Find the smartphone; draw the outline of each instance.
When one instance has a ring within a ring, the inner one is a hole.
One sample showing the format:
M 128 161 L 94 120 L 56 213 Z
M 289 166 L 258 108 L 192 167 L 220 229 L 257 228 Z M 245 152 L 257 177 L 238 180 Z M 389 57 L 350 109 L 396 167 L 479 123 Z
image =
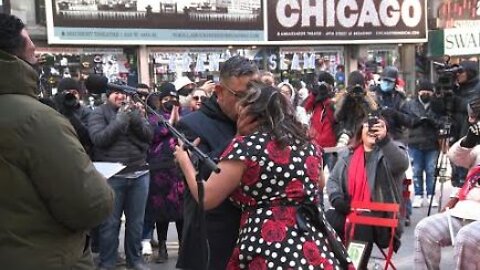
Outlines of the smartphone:
M 368 129 L 371 130 L 373 126 L 379 122 L 379 120 L 378 116 L 373 115 L 369 115 L 368 118 L 367 122 L 368 124 Z

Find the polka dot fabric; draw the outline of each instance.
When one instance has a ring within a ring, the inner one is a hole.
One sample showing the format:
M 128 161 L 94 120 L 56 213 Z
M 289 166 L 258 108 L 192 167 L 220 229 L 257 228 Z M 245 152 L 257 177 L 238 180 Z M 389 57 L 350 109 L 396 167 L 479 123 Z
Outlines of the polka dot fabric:
M 321 163 L 321 155 L 317 148 L 310 144 L 302 146 L 297 142 L 282 149 L 266 134 L 255 133 L 251 135 L 236 137 L 223 153 L 220 159 L 227 160 L 242 160 L 247 168 L 241 180 L 241 185 L 231 194 L 230 199 L 243 210 L 240 227 L 239 239 L 229 262 L 227 269 L 231 270 L 242 269 L 340 269 L 339 264 L 328 247 L 328 239 L 312 225 L 307 224 L 308 229 L 305 233 L 299 230 L 296 220 L 296 207 L 302 204 L 317 204 L 318 192 L 317 184 Z

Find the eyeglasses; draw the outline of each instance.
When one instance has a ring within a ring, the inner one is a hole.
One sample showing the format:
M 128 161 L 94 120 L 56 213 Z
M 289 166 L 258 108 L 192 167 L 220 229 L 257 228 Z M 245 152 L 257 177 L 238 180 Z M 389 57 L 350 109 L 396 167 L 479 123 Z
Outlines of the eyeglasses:
M 199 101 L 205 102 L 204 101 L 206 100 L 206 96 L 192 96 L 192 99 L 198 102 Z
M 220 85 L 224 88 L 234 96 L 237 98 L 241 98 L 245 96 L 247 94 L 244 92 L 236 91 L 225 85 L 226 84 L 222 84 Z

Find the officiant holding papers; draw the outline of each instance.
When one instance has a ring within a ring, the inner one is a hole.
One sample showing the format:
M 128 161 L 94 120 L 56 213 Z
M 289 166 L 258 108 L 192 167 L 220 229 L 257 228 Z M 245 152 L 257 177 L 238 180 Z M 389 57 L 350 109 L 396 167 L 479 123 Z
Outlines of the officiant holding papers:
M 127 97 L 122 91 L 106 89 L 107 101 L 91 113 L 88 126 L 91 139 L 93 143 L 93 160 L 97 162 L 112 162 L 127 165 L 124 169 L 107 180 L 115 193 L 115 203 L 113 213 L 99 228 L 99 268 L 114 269 L 117 261 L 118 239 L 122 213 L 126 216 L 125 244 L 125 250 L 127 266 L 134 269 L 148 269 L 141 254 L 141 242 L 145 209 L 149 185 L 149 173 L 146 161 L 146 155 L 153 133 L 145 116 L 145 110 L 141 104 L 127 101 Z

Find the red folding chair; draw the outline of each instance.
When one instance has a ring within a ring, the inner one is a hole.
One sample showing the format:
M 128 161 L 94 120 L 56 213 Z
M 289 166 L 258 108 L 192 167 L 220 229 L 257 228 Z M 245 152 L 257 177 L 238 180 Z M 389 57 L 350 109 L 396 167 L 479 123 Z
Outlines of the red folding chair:
M 348 220 L 349 231 L 345 233 L 345 241 L 347 247 L 354 235 L 356 225 L 365 225 L 379 227 L 386 227 L 391 229 L 391 233 L 387 253 L 382 248 L 378 247 L 386 261 L 384 270 L 387 270 L 389 265 L 390 265 L 392 269 L 397 270 L 392 261 L 392 257 L 394 249 L 393 245 L 394 241 L 395 229 L 398 227 L 400 206 L 400 204 L 390 203 L 366 202 L 354 201 L 351 204 L 352 213 L 349 215 Z M 366 211 L 372 211 L 389 213 L 390 218 L 367 216 L 361 214 Z

